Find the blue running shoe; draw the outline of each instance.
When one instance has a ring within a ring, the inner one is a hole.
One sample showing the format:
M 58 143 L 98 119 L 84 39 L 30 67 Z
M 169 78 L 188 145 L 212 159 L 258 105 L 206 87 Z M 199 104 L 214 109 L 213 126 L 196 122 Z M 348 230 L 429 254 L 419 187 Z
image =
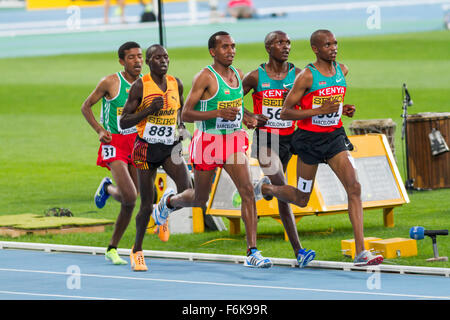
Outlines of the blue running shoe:
M 244 266 L 248 267 L 257 268 L 269 268 L 273 266 L 272 262 L 269 258 L 265 258 L 262 256 L 260 251 L 256 249 L 251 249 L 251 253 L 246 258 L 244 262 Z
M 104 207 L 106 203 L 107 200 L 110 196 L 106 190 L 107 185 L 112 184 L 112 180 L 110 178 L 106 177 L 101 181 L 101 182 L 95 194 L 94 198 L 96 206 L 100 209 Z
M 254 189 L 255 200 L 258 201 L 262 199 L 263 198 L 267 201 L 269 201 L 273 199 L 273 196 L 269 195 L 263 195 L 262 192 L 262 185 L 265 184 L 271 184 L 270 178 L 266 176 L 265 176 L 253 185 Z
M 303 268 L 308 265 L 311 261 L 315 259 L 316 254 L 314 250 L 311 250 L 301 249 L 298 251 L 297 258 L 299 268 Z
M 169 209 L 167 205 L 167 201 L 169 196 L 175 195 L 175 191 L 171 188 L 167 188 L 164 193 L 159 202 L 154 208 L 152 214 L 152 216 L 156 224 L 160 226 L 165 224 L 166 221 L 169 215 L 175 209 Z

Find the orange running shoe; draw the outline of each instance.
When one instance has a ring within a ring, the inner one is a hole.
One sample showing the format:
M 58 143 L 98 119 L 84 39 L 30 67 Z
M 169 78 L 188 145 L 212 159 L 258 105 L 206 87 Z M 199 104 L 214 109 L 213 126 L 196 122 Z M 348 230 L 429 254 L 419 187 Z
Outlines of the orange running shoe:
M 135 253 L 133 253 L 133 249 L 132 247 L 130 255 L 131 269 L 134 271 L 147 271 L 148 269 L 145 262 L 143 251 L 138 251 Z
M 168 241 L 170 236 L 170 232 L 168 224 L 168 220 L 166 220 L 165 224 L 157 227 L 159 227 L 159 231 L 158 235 L 161 241 L 166 242 Z

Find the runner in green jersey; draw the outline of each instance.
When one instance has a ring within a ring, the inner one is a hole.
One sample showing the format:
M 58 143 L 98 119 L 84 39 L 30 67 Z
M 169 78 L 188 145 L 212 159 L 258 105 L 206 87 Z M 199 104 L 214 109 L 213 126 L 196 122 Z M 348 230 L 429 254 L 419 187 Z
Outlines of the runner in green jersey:
M 311 35 L 310 40 L 311 47 L 316 56 L 316 61 L 303 70 L 296 78 L 292 90 L 288 93 L 281 112 L 281 120 L 313 120 L 297 122 L 299 128 L 294 135 L 292 142 L 293 147 L 299 156 L 297 165 L 298 181 L 298 187 L 302 193 L 301 200 L 306 207 L 312 190 L 319 163 L 324 162 L 329 165 L 344 187 L 348 200 L 348 212 L 354 233 L 356 256 L 354 262 L 355 266 L 376 265 L 383 261 L 383 255 L 375 255 L 364 248 L 364 236 L 363 211 L 361 197 L 361 186 L 358 181 L 354 161 L 349 152 L 350 142 L 339 123 L 341 114 L 352 117 L 355 110 L 355 105 L 343 105 L 346 85 L 344 78 L 348 73 L 347 65 L 336 63 L 337 49 L 337 41 L 333 33 L 328 30 L 317 30 Z M 312 88 L 319 92 L 315 98 L 320 101 L 313 104 L 311 98 L 310 92 Z M 324 116 L 332 121 L 323 121 Z M 300 102 L 301 110 L 295 106 Z M 317 86 L 322 86 L 323 89 L 316 90 Z M 335 94 L 339 89 L 341 93 Z
M 101 143 L 98 157 L 97 164 L 109 169 L 116 184 L 115 186 L 109 177 L 105 177 L 100 184 L 95 195 L 95 202 L 98 208 L 102 208 L 110 196 L 121 203 L 121 207 L 105 257 L 115 264 L 124 264 L 128 263 L 117 254 L 117 247 L 130 221 L 137 197 L 137 176 L 136 171 L 131 161 L 131 154 L 137 130 L 121 130 L 119 123 L 121 113 L 128 96 L 128 90 L 131 84 L 140 77 L 143 63 L 142 51 L 138 43 L 132 42 L 126 42 L 118 49 L 119 63 L 124 67 L 123 71 L 106 76 L 99 83 L 83 104 L 81 110 L 87 121 L 97 134 Z M 91 108 L 102 99 L 101 125 L 95 118 Z
M 243 113 L 241 80 L 243 76 L 241 71 L 231 66 L 236 52 L 234 39 L 227 33 L 222 31 L 211 35 L 208 44 L 209 52 L 213 59 L 213 64 L 205 68 L 194 78 L 192 88 L 186 100 L 182 113 L 182 121 L 196 122 L 198 129 L 191 143 L 191 161 L 194 154 L 200 153 L 200 159 L 196 158 L 194 164 L 194 182 L 195 190 L 189 189 L 181 193 L 168 197 L 159 204 L 163 213 L 170 212 L 169 207 L 203 207 L 208 200 L 216 167 L 222 167 L 230 175 L 242 199 L 241 208 L 241 215 L 245 225 L 247 241 L 247 255 L 244 265 L 249 267 L 266 268 L 273 266 L 271 260 L 263 257 L 256 248 L 257 228 L 257 219 L 255 198 L 251 181 L 249 163 L 246 153 L 248 146 L 248 137 L 241 124 Z M 198 147 L 202 143 L 207 144 L 206 148 Z M 212 154 L 212 149 L 216 150 L 216 155 Z M 217 158 L 217 153 L 222 154 Z M 215 144 L 213 148 L 208 146 Z M 212 161 L 208 163 L 207 159 Z
M 296 204 L 301 195 L 300 190 L 287 184 L 285 174 L 288 163 L 292 155 L 291 150 L 291 139 L 294 126 L 290 121 L 283 121 L 276 116 L 281 110 L 284 95 L 292 85 L 296 77 L 302 69 L 297 68 L 288 62 L 291 45 L 288 35 L 281 31 L 272 31 L 265 38 L 265 47 L 269 57 L 269 61 L 250 72 L 244 77 L 243 86 L 245 95 L 253 89 L 254 116 L 260 118 L 260 125 L 255 131 L 252 146 L 252 157 L 256 157 L 265 176 L 255 185 L 255 194 L 256 200 L 264 199 L 269 200 L 275 196 L 278 200 L 278 206 L 280 217 L 298 262 L 298 266 L 302 268 L 315 258 L 315 251 L 303 249 L 299 239 L 295 218 L 289 203 Z M 263 116 L 266 121 L 262 121 Z

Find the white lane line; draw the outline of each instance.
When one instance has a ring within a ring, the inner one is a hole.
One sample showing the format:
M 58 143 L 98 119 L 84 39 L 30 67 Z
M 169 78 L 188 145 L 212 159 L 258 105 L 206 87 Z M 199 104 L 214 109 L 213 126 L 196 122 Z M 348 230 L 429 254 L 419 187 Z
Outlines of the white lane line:
M 77 299 L 101 300 L 122 300 L 120 299 L 114 298 L 96 297 L 82 296 L 68 295 L 52 294 L 36 293 L 24 292 L 10 291 L 6 291 L 0 290 L 0 294 L 19 295 L 33 296 L 46 297 L 64 298 Z
M 420 295 L 396 293 L 373 292 L 327 289 L 306 288 L 296 287 L 270 286 L 249 284 L 223 283 L 219 282 L 199 281 L 181 280 L 140 277 L 118 276 L 91 274 L 79 274 L 80 277 L 87 277 L 111 279 L 131 280 L 161 282 L 178 283 L 187 284 L 204 285 L 248 288 L 271 289 L 294 291 L 320 292 L 323 293 L 350 294 L 372 295 L 378 296 L 412 298 L 423 299 L 450 299 L 450 296 L 438 296 Z M 69 276 L 74 274 L 63 272 L 37 270 L 13 269 L 0 268 L 0 271 L 13 272 L 39 273 L 44 274 L 52 274 Z

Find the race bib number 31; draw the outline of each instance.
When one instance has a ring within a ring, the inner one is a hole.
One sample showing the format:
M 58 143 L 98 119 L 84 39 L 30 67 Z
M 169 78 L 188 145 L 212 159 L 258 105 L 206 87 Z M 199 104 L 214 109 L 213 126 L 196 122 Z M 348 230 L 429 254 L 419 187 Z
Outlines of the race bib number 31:
M 110 145 L 102 145 L 102 156 L 103 160 L 108 160 L 116 157 L 116 149 L 114 146 Z

